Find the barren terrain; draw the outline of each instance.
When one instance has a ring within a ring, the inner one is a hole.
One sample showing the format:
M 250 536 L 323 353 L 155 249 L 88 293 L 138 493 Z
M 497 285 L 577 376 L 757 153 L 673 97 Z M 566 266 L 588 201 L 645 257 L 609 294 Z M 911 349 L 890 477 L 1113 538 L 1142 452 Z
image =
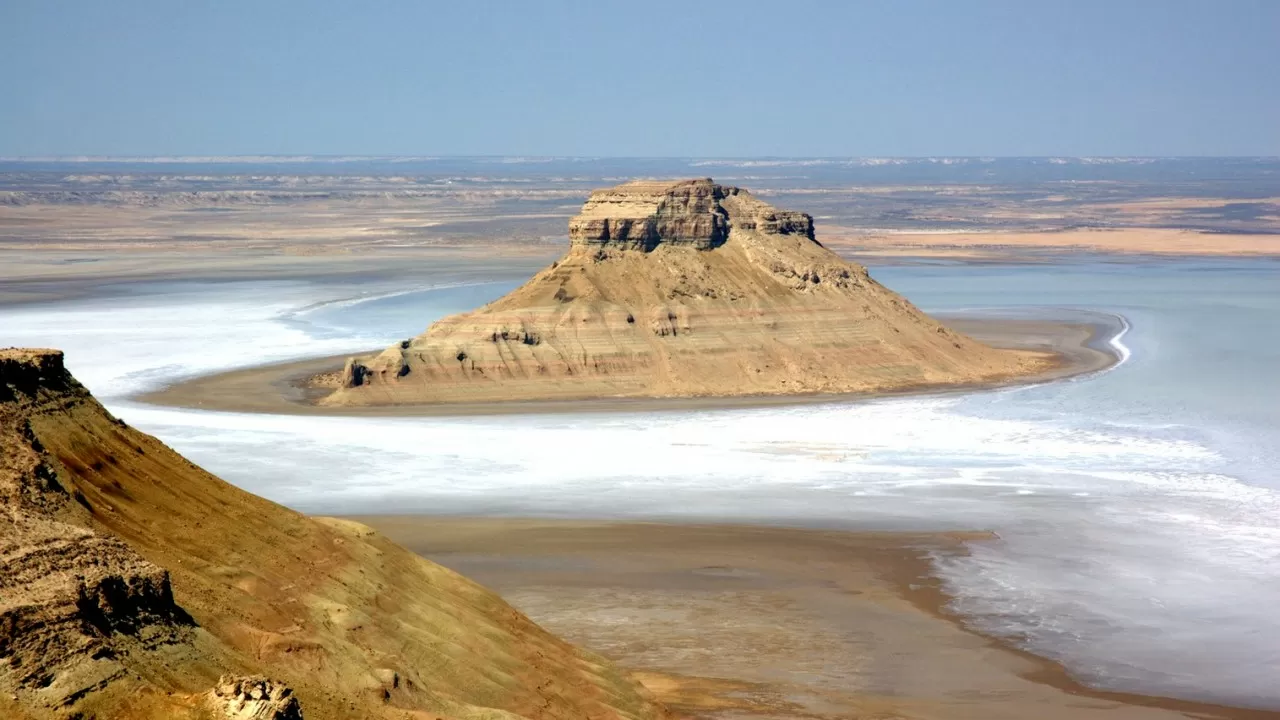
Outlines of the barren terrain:
M 930 552 L 963 552 L 962 541 L 983 541 L 984 533 L 919 534 L 846 532 L 745 526 L 381 516 L 359 518 L 407 547 L 484 581 L 547 627 L 637 670 L 641 680 L 674 710 L 698 718 L 874 718 L 984 720 L 1062 719 L 1273 718 L 1276 714 L 1128 694 L 1093 691 L 1075 682 L 1057 665 L 964 630 L 946 611 L 947 598 L 931 574 Z

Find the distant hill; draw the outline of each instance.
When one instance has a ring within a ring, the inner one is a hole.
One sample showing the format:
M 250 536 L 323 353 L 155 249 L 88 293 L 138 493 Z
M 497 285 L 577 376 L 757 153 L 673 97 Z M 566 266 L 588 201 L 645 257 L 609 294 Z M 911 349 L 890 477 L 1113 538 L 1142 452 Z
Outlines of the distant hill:
M 871 278 L 864 267 L 841 259 L 816 241 L 810 215 L 776 209 L 741 189 L 698 180 L 632 182 L 595 192 L 569 224 L 570 248 L 566 255 L 508 295 L 480 309 L 442 319 L 418 337 L 401 342 L 378 355 L 349 360 L 337 390 L 321 401 L 330 406 L 612 397 L 718 396 L 828 392 L 868 392 L 992 381 L 1040 370 L 1052 360 L 1043 354 L 990 348 L 940 324 Z

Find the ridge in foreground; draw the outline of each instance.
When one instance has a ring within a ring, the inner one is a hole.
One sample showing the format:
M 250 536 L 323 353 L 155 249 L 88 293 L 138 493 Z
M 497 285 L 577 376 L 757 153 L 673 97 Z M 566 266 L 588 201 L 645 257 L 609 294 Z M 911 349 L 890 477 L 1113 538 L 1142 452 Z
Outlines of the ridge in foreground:
M 489 591 L 351 521 L 307 517 L 248 493 L 200 469 L 154 438 L 111 416 L 64 368 L 62 354 L 54 350 L 4 349 L 0 359 L 0 717 L 37 720 L 56 718 L 226 718 L 287 720 L 320 718 L 489 717 L 644 719 L 666 717 L 630 677 L 600 659 L 550 635 Z

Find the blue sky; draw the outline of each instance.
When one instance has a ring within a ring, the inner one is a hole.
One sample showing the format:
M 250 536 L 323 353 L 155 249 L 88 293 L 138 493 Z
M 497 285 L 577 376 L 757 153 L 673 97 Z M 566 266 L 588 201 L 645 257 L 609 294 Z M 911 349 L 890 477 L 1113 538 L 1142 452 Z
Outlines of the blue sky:
M 177 2 L 0 0 L 0 155 L 185 155 L 272 154 L 698 156 L 1069 155 L 1280 155 L 1280 0 L 1072 0 L 821 2 L 419 2 Z

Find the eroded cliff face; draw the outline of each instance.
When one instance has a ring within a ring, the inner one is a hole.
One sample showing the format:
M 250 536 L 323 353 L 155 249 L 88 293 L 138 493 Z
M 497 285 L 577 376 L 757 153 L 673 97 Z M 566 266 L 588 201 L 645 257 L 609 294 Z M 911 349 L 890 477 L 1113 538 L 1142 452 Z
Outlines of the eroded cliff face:
M 181 654 L 195 647 L 195 624 L 174 599 L 169 572 L 142 557 L 118 538 L 90 530 L 90 516 L 82 495 L 64 482 L 32 423 L 33 417 L 85 400 L 89 394 L 65 373 L 60 352 L 44 350 L 0 350 L 0 664 L 0 691 L 33 717 L 59 716 L 105 686 L 146 668 L 149 658 Z
M 129 673 L 132 656 L 191 641 L 193 622 L 174 600 L 168 572 L 140 557 L 117 539 L 104 537 L 71 525 L 11 516 L 0 538 L 0 658 L 6 660 L 10 691 L 37 709 L 54 711 Z
M 304 720 L 300 704 L 290 688 L 262 676 L 248 677 L 222 677 L 208 695 L 205 703 L 216 717 L 223 717 L 229 720 Z
M 569 234 L 571 247 L 592 246 L 651 251 L 661 244 L 692 247 L 705 250 L 719 247 L 727 241 L 731 229 L 779 234 L 799 234 L 813 241 L 813 219 L 805 213 L 779 211 L 757 200 L 739 188 L 719 185 L 708 179 L 675 182 L 639 181 L 593 192 L 580 213 L 569 222 Z
M 594 192 L 569 226 L 570 249 L 563 258 L 505 297 L 475 311 L 444 318 L 419 335 L 372 357 L 352 359 L 344 369 L 342 387 L 321 402 L 333 405 L 356 405 L 608 397 L 718 396 L 792 393 L 877 391 L 996 380 L 1033 371 L 1052 361 L 1041 354 L 991 349 L 945 327 L 870 278 L 864 267 L 841 259 L 817 243 L 810 215 L 776 209 L 741 189 L 702 179 L 667 182 L 640 181 Z
M 193 465 L 164 445 L 113 417 L 65 371 L 59 351 L 0 349 L 0 718 L 206 718 L 275 719 L 444 717 L 653 718 L 664 715 L 627 675 L 543 631 L 493 594 L 456 574 L 408 552 L 354 522 L 306 517 L 237 489 Z

